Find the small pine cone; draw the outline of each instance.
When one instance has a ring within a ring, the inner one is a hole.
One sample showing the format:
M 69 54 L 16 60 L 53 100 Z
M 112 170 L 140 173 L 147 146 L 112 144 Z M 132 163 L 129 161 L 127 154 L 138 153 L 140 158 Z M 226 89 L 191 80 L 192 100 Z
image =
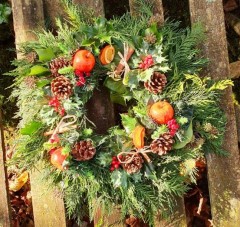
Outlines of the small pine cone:
M 158 13 L 152 16 L 151 17 L 148 22 L 149 27 L 150 26 L 156 23 L 158 27 L 161 27 L 163 25 L 163 21 L 161 15 Z
M 93 145 L 91 140 L 83 140 L 81 141 L 76 143 L 73 148 L 71 152 L 71 154 L 75 160 L 80 161 L 86 161 L 92 159 L 96 152 L 96 148 Z
M 24 81 L 24 82 L 29 89 L 34 89 L 36 86 L 36 80 L 33 76 L 29 76 L 25 78 Z
M 146 35 L 144 38 L 145 41 L 150 44 L 155 44 L 157 40 L 156 36 L 155 35 L 150 33 L 151 34 Z
M 160 73 L 161 72 L 154 72 L 150 79 L 150 81 L 146 81 L 144 84 L 145 88 L 151 92 L 151 93 L 156 94 L 161 93 L 163 90 L 167 82 L 167 79 L 165 75 Z
M 50 63 L 50 70 L 52 74 L 52 76 L 57 77 L 62 75 L 58 73 L 58 70 L 62 68 L 66 67 L 70 65 L 70 61 L 63 57 L 59 57 L 55 59 L 53 59 Z
M 28 53 L 25 57 L 28 62 L 30 63 L 34 63 L 37 58 L 37 53 L 32 51 L 33 52 Z
M 164 133 L 158 138 L 152 141 L 152 144 L 151 142 L 150 147 L 153 153 L 155 153 L 159 155 L 163 155 L 165 154 L 172 149 L 172 146 L 174 142 L 173 137 L 168 133 Z
M 142 168 L 142 164 L 144 161 L 141 155 L 140 154 L 136 154 L 130 163 L 126 163 L 122 164 L 124 169 L 125 169 L 127 173 L 132 174 L 138 172 Z M 125 156 L 121 159 L 121 161 L 126 162 L 132 158 L 132 155 L 129 154 Z
M 68 78 L 67 78 L 63 76 L 58 76 L 60 77 L 56 77 L 53 81 L 52 79 L 51 85 L 51 89 L 53 96 L 57 97 L 59 99 L 66 99 L 70 97 L 73 91 L 73 86 Z

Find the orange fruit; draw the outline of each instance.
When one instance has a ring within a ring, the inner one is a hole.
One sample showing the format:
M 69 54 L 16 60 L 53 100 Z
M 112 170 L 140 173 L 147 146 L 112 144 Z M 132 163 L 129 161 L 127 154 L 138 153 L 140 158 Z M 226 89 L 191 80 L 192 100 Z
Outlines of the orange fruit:
M 174 110 L 173 108 L 168 102 L 164 101 L 158 101 L 151 106 L 149 110 L 149 116 L 158 124 L 167 124 L 167 122 L 173 118 L 174 114 Z
M 144 147 L 144 142 L 145 132 L 145 128 L 143 126 L 139 125 L 138 126 L 137 125 L 133 131 L 132 135 L 133 139 L 133 143 L 136 148 L 140 148 L 139 149 Z
M 99 58 L 102 65 L 105 65 L 111 63 L 113 61 L 115 54 L 115 50 L 113 46 L 112 45 L 108 45 L 104 47 L 100 52 Z
M 57 168 L 61 170 L 64 170 L 63 166 L 63 162 L 65 161 L 68 156 L 69 155 L 63 155 L 62 152 L 62 147 L 58 148 L 55 148 L 50 150 L 49 152 L 50 156 L 50 160 L 52 164 L 53 165 Z

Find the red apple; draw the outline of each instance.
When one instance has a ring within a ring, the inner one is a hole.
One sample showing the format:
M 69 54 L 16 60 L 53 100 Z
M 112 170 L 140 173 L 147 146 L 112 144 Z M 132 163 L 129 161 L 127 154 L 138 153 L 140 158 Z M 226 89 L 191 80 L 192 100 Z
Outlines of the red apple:
M 94 56 L 90 51 L 86 50 L 79 50 L 74 54 L 73 59 L 73 68 L 76 70 L 87 73 L 92 71 L 93 68 L 95 64 L 95 60 Z
M 55 148 L 50 150 L 49 152 L 50 156 L 50 160 L 52 164 L 53 165 L 57 168 L 61 170 L 64 170 L 63 163 L 66 159 L 69 156 L 67 155 L 63 155 L 62 152 L 62 147 L 58 148 Z
M 173 118 L 174 114 L 174 110 L 173 108 L 168 102 L 164 101 L 158 101 L 151 106 L 149 110 L 149 116 L 158 124 L 167 124 L 167 122 Z

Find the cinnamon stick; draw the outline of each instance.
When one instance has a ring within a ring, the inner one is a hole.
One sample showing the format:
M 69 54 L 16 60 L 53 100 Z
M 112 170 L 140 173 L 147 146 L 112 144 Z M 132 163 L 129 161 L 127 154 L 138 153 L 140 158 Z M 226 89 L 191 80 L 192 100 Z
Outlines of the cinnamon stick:
M 116 68 L 115 73 L 116 75 L 120 75 L 122 72 L 125 66 L 123 60 L 121 60 Z M 129 49 L 125 60 L 126 60 L 126 62 L 128 61 L 134 52 L 135 51 L 134 49 L 130 47 Z
M 67 127 L 62 129 L 60 129 L 58 133 L 64 133 L 69 131 L 73 129 L 76 129 L 77 127 L 77 125 L 72 125 L 71 127 Z M 49 136 L 53 134 L 54 132 L 54 130 L 50 130 L 50 131 L 44 133 L 44 136 Z

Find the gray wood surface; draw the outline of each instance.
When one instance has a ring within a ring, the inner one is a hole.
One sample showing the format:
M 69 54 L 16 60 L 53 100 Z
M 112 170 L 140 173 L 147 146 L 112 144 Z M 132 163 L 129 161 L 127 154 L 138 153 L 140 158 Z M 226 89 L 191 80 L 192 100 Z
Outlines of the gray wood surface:
M 212 215 L 214 225 L 218 227 L 235 227 L 239 226 L 240 220 L 240 170 L 239 153 L 237 135 L 235 112 L 231 96 L 232 92 L 231 87 L 224 92 L 221 105 L 225 112 L 228 118 L 227 129 L 225 135 L 225 140 L 223 146 L 229 153 L 229 157 L 221 157 L 211 154 L 207 156 L 208 176 Z M 206 33 L 206 39 L 203 43 L 202 48 L 204 56 L 210 59 L 210 63 L 206 70 L 203 73 L 203 75 L 210 76 L 214 79 L 222 79 L 229 76 L 229 64 L 226 39 L 223 8 L 222 1 L 218 0 L 189 0 L 191 17 L 192 23 L 200 21 L 204 26 Z
M 6 157 L 6 153 L 4 141 L 3 126 L 3 122 L 1 110 L 1 105 L 0 107 L 0 227 L 7 227 L 11 226 L 11 210 L 10 205 L 8 184 L 7 169 L 5 165 Z
M 39 171 L 35 171 L 30 174 L 32 199 L 35 225 L 37 227 L 66 227 L 65 213 L 63 199 L 57 196 L 54 189 L 47 188 L 46 183 L 40 179 L 42 178 L 41 167 Z M 14 25 L 16 44 L 18 45 L 21 43 L 36 39 L 36 37 L 32 31 L 44 27 L 44 22 L 43 5 L 42 0 L 12 0 L 13 10 L 13 15 Z M 18 51 L 17 55 L 18 59 L 23 57 Z

